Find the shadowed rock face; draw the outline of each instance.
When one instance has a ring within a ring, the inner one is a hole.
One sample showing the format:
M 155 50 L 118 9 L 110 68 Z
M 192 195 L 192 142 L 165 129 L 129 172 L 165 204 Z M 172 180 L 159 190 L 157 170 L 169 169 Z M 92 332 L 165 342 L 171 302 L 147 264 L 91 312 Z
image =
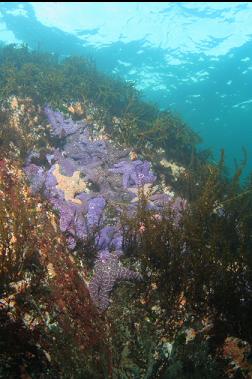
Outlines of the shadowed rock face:
M 45 107 L 45 114 L 51 124 L 51 134 L 59 139 L 61 148 L 57 147 L 46 154 L 47 168 L 33 163 L 33 156 L 38 162 L 38 155 L 36 151 L 30 153 L 25 168 L 33 193 L 41 191 L 51 203 L 53 207 L 59 214 L 60 229 L 66 235 L 69 249 L 74 249 L 78 240 L 84 240 L 90 231 L 98 229 L 96 240 L 98 255 L 94 269 L 94 275 L 90 285 L 90 293 L 94 302 L 101 311 L 105 310 L 109 304 L 109 295 L 115 283 L 120 280 L 140 279 L 139 274 L 122 267 L 119 258 L 122 253 L 122 234 L 119 221 L 122 208 L 117 204 L 123 203 L 128 209 L 129 214 L 134 214 L 138 200 L 138 191 L 139 187 L 151 189 L 157 177 L 152 173 L 150 161 L 130 160 L 129 151 L 121 149 L 108 140 L 96 140 L 91 137 L 89 131 L 92 125 L 88 125 L 83 122 L 75 122 L 70 118 L 66 119 L 62 113 L 53 111 L 50 107 Z M 157 193 L 150 198 L 149 206 L 158 211 L 172 198 L 162 193 Z M 112 205 L 116 211 L 117 215 L 111 223 L 105 216 L 107 205 Z M 177 204 L 175 209 L 179 210 Z

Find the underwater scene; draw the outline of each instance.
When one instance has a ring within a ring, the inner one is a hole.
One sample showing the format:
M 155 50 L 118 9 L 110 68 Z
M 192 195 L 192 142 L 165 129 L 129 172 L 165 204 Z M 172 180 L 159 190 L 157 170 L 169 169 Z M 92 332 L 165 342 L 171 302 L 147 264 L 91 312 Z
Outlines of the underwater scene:
M 0 379 L 252 379 L 252 56 L 252 4 L 248 2 L 94 2 L 0 2 Z

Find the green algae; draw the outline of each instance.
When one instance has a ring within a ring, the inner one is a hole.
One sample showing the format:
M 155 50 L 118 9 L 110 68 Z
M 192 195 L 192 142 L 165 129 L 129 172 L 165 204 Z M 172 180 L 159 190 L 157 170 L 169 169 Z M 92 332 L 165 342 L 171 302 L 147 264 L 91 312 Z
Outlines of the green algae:
M 135 89 L 133 83 L 125 82 L 117 78 L 107 76 L 98 71 L 93 61 L 79 57 L 71 57 L 59 61 L 54 55 L 31 51 L 25 46 L 18 47 L 11 45 L 0 49 L 0 102 L 11 96 L 30 97 L 37 103 L 44 105 L 48 103 L 63 110 L 66 103 L 78 101 L 82 102 L 91 101 L 98 109 L 96 117 L 105 124 L 105 131 L 120 142 L 134 148 L 140 148 L 150 154 L 158 148 L 163 147 L 167 157 L 186 163 L 192 151 L 200 141 L 199 137 L 177 117 L 168 112 L 160 112 L 156 106 L 143 101 L 140 92 Z M 119 125 L 113 123 L 113 117 L 119 118 Z

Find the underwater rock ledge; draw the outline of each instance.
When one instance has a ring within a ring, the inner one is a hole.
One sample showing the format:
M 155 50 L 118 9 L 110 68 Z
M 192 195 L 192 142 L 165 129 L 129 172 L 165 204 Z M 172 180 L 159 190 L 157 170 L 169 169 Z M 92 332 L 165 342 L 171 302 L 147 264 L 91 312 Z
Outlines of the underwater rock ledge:
M 43 112 L 50 123 L 51 135 L 57 138 L 57 145 L 42 157 L 38 151 L 30 151 L 24 169 L 34 194 L 39 192 L 49 200 L 53 207 L 59 214 L 60 227 L 67 239 L 69 249 L 74 249 L 78 241 L 88 238 L 89 234 L 96 233 L 96 244 L 98 251 L 97 259 L 94 269 L 94 278 L 91 284 L 91 288 L 99 279 L 99 296 L 104 299 L 99 302 L 93 289 L 90 293 L 96 305 L 104 311 L 109 305 L 108 299 L 101 295 L 101 291 L 111 292 L 116 281 L 120 279 L 127 279 L 140 278 L 139 274 L 119 275 L 124 269 L 118 270 L 119 258 L 123 250 L 123 239 L 120 224 L 120 217 L 124 211 L 133 216 L 137 208 L 139 191 L 143 190 L 148 193 L 149 197 L 148 207 L 158 213 L 168 204 L 172 204 L 178 219 L 180 210 L 184 209 L 186 202 L 178 197 L 175 201 L 172 196 L 158 191 L 158 186 L 153 187 L 157 179 L 152 171 L 150 162 L 131 157 L 127 149 L 123 151 L 110 140 L 93 138 L 91 133 L 94 126 L 84 120 L 76 122 L 47 106 Z M 108 208 L 113 208 L 115 215 L 112 221 L 106 218 Z M 108 269 L 113 266 L 115 268 L 110 281 L 106 277 Z M 110 256 L 112 250 L 118 257 L 113 260 Z M 40 159 L 44 164 L 38 165 Z

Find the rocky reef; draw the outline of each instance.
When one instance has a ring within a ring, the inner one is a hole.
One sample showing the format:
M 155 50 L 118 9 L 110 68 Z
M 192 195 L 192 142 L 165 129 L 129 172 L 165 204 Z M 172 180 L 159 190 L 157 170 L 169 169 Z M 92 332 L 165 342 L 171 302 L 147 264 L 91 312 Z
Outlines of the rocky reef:
M 105 310 L 109 304 L 108 298 L 104 299 L 112 289 L 116 280 L 139 278 L 140 274 L 122 275 L 123 269 L 119 270 L 119 256 L 123 253 L 122 246 L 123 238 L 120 226 L 120 215 L 125 211 L 133 215 L 138 203 L 138 192 L 148 186 L 149 199 L 148 206 L 159 213 L 166 204 L 170 203 L 174 205 L 178 215 L 183 206 L 177 200 L 173 201 L 172 197 L 157 191 L 157 187 L 153 188 L 156 177 L 152 171 L 150 162 L 138 159 L 132 160 L 127 149 L 123 150 L 111 141 L 94 138 L 91 133 L 94 126 L 84 121 L 76 122 L 47 106 L 44 111 L 45 116 L 50 124 L 52 137 L 57 137 L 57 147 L 47 151 L 44 157 L 38 151 L 30 151 L 24 168 L 34 194 L 39 192 L 49 200 L 53 207 L 59 214 L 60 229 L 66 235 L 69 249 L 74 249 L 78 241 L 83 240 L 91 233 L 96 233 L 97 248 L 99 257 L 94 269 L 94 279 L 91 283 L 91 296 L 100 309 Z M 113 208 L 115 212 L 113 220 L 107 219 L 106 214 L 108 208 Z M 113 252 L 117 254 L 118 258 L 99 259 Z M 42 162 L 46 160 L 45 164 L 40 165 L 33 163 L 34 159 Z M 109 280 L 106 276 L 110 265 Z M 98 282 L 101 289 L 98 297 Z M 110 237 L 112 229 L 114 237 Z
M 99 73 L 91 62 L 77 57 L 58 62 L 52 55 L 31 52 L 25 47 L 10 46 L 0 50 L 0 319 L 0 377 L 21 378 L 149 378 L 165 379 L 170 378 L 251 379 L 252 307 L 252 263 L 251 258 L 252 236 L 252 176 L 243 184 L 240 179 L 245 160 L 239 164 L 233 178 L 226 174 L 223 151 L 218 162 L 209 161 L 207 152 L 196 151 L 197 137 L 181 120 L 167 111 L 161 112 L 155 107 L 143 101 L 132 85 Z

